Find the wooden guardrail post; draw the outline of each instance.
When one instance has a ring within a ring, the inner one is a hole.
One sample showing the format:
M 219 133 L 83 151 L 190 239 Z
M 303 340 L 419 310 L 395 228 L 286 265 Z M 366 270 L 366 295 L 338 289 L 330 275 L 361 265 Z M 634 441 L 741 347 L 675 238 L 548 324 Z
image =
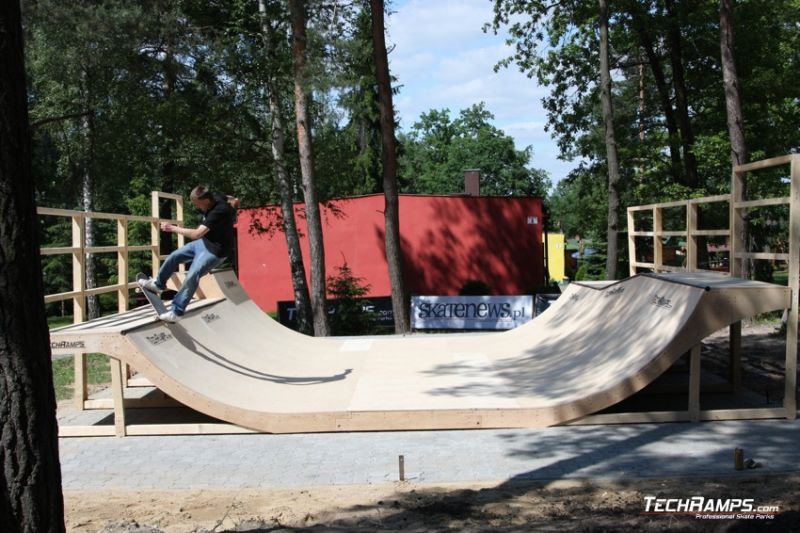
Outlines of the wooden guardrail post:
M 629 275 L 633 277 L 636 273 L 636 267 L 637 257 L 636 259 L 635 224 L 634 211 L 628 208 L 627 213 L 628 245 L 629 265 Z
M 797 415 L 797 352 L 798 330 L 798 299 L 800 295 L 800 247 L 797 242 L 800 237 L 800 154 L 793 154 L 790 164 L 790 175 L 791 181 L 790 202 L 789 255 L 789 283 L 792 293 L 792 303 L 789 314 L 787 328 L 784 407 L 789 419 L 795 419 Z
M 72 225 L 72 264 L 73 294 L 73 323 L 80 323 L 85 321 L 86 313 L 86 300 L 85 293 L 86 287 L 85 264 L 85 230 L 84 219 L 82 215 L 76 214 L 71 217 Z

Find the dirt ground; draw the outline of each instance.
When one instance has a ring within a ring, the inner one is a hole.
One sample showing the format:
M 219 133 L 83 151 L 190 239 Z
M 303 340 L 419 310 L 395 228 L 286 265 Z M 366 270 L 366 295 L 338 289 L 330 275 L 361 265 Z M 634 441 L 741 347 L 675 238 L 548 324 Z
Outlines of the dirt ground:
M 613 531 L 800 531 L 800 474 L 769 476 L 749 472 L 731 478 L 635 480 L 624 482 L 559 481 L 533 484 L 508 483 L 432 486 L 408 483 L 362 486 L 312 487 L 305 490 L 276 490 L 121 492 L 65 492 L 65 507 L 68 532 L 140 533 L 315 531 Z M 778 402 L 783 396 L 784 338 L 773 325 L 745 325 L 743 332 L 743 385 Z M 779 506 L 774 518 L 710 520 L 689 515 L 645 514 L 645 496 L 664 498 L 753 498 L 756 505 Z M 725 375 L 727 371 L 727 332 L 721 332 L 708 339 L 703 350 L 703 370 Z
M 586 531 L 800 531 L 800 475 L 769 477 L 746 475 L 738 478 L 707 480 L 639 480 L 623 483 L 557 482 L 549 484 L 508 484 L 424 487 L 409 483 L 375 486 L 350 486 L 276 491 L 262 490 L 123 493 L 69 492 L 65 494 L 67 530 L 79 532 L 135 533 L 308 531 Z M 645 496 L 680 498 L 699 496 L 707 498 L 754 498 L 756 505 L 777 505 L 781 511 L 771 519 L 709 520 L 684 515 L 645 515 Z

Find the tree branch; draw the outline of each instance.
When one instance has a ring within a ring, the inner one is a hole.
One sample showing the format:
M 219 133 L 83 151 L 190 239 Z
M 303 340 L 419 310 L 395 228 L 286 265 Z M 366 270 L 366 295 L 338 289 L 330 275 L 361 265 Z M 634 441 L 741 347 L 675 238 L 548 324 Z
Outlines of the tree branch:
M 30 124 L 30 128 L 34 129 L 47 124 L 86 116 L 89 116 L 93 114 L 92 110 L 78 112 L 54 117 L 50 117 L 33 122 Z

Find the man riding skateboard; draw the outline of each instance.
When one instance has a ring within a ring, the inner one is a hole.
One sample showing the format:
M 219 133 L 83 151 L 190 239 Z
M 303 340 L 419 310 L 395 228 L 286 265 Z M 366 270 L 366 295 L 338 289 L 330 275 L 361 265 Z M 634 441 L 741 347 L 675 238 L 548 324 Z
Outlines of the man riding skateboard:
M 191 229 L 167 223 L 160 223 L 161 231 L 183 235 L 193 241 L 171 253 L 163 262 L 156 278 L 142 279 L 138 280 L 140 287 L 159 295 L 166 287 L 167 282 L 180 264 L 191 262 L 191 266 L 179 290 L 172 301 L 172 310 L 158 314 L 160 319 L 172 323 L 179 321 L 184 313 L 199 284 L 199 279 L 225 260 L 233 251 L 235 236 L 235 210 L 239 205 L 239 199 L 212 192 L 207 187 L 200 185 L 191 190 L 190 198 L 194 206 L 203 213 L 203 220 L 197 228 Z

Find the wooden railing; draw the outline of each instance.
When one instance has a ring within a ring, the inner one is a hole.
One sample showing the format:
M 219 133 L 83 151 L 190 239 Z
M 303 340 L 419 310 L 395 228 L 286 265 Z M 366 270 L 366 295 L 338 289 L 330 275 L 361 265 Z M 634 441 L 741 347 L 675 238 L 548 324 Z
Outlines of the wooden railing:
M 800 280 L 800 265 L 798 243 L 800 236 L 800 154 L 791 154 L 734 167 L 732 174 L 731 194 L 629 207 L 627 211 L 630 274 L 634 275 L 638 268 L 647 268 L 656 271 L 698 271 L 697 237 L 727 237 L 729 244 L 729 271 L 734 277 L 742 274 L 744 260 L 779 260 L 789 262 L 789 280 Z M 750 252 L 746 249 L 743 232 L 745 213 L 748 209 L 789 204 L 790 210 L 789 253 Z M 743 199 L 747 173 L 785 165 L 790 165 L 791 196 L 748 200 Z M 698 228 L 698 214 L 700 205 L 717 202 L 730 202 L 727 229 L 706 230 Z M 663 261 L 663 241 L 664 237 L 685 237 L 687 246 L 685 266 L 666 265 Z M 663 226 L 663 209 L 686 207 L 686 229 L 677 231 L 664 231 Z M 653 260 L 645 262 L 637 260 L 636 237 L 651 237 L 653 241 Z M 635 214 L 644 211 L 652 211 L 651 229 L 646 231 L 636 231 Z M 792 287 L 795 291 L 800 287 Z
M 788 418 L 795 418 L 797 410 L 796 398 L 797 376 L 797 353 L 800 283 L 800 154 L 792 154 L 733 167 L 731 181 L 731 194 L 690 200 L 629 207 L 627 211 L 630 269 L 630 275 L 636 274 L 638 268 L 648 268 L 654 271 L 684 270 L 697 271 L 697 236 L 724 236 L 728 238 L 729 250 L 729 274 L 735 277 L 741 277 L 745 271 L 744 262 L 748 260 L 784 261 L 788 263 L 788 283 L 791 290 L 791 302 L 786 325 L 786 346 L 784 407 Z M 746 210 L 779 205 L 789 205 L 788 253 L 751 252 L 747 249 L 744 231 L 745 214 Z M 777 167 L 789 165 L 790 196 L 749 200 L 744 199 L 748 173 Z M 729 201 L 728 230 L 701 230 L 697 228 L 698 206 L 704 203 Z M 662 237 L 685 236 L 687 244 L 686 267 L 664 265 L 662 255 Z M 741 376 L 739 357 L 741 338 L 741 323 L 731 324 L 730 335 L 732 384 L 738 389 Z M 686 231 L 664 231 L 662 225 L 663 209 L 686 205 Z M 637 262 L 636 237 L 653 237 L 653 262 Z M 652 210 L 652 231 L 636 231 L 634 213 Z
M 727 194 L 700 198 L 629 207 L 627 211 L 630 275 L 635 275 L 639 268 L 647 268 L 656 272 L 673 271 L 698 271 L 698 237 L 720 236 L 729 237 L 731 233 L 729 229 L 698 229 L 699 211 L 700 205 L 722 202 L 729 202 L 731 196 Z M 663 260 L 663 237 L 682 237 L 686 239 L 686 258 L 684 266 L 666 265 Z M 663 210 L 684 207 L 686 212 L 685 217 L 685 229 L 667 231 L 663 229 Z M 653 258 L 652 262 L 637 261 L 636 244 L 636 237 L 651 237 L 653 241 Z M 652 211 L 652 228 L 648 231 L 637 231 L 635 224 L 635 213 L 644 211 Z
M 41 256 L 68 255 L 72 256 L 72 291 L 45 295 L 45 303 L 71 300 L 73 304 L 73 322 L 78 323 L 85 321 L 87 317 L 87 297 L 116 292 L 118 299 L 118 310 L 122 312 L 127 310 L 129 305 L 129 290 L 135 287 L 135 281 L 129 281 L 129 254 L 133 252 L 151 252 L 153 259 L 152 263 L 153 275 L 157 272 L 162 257 L 159 253 L 160 239 L 159 222 L 168 222 L 183 226 L 183 198 L 177 195 L 154 191 L 152 195 L 153 217 L 79 211 L 39 207 L 36 212 L 41 216 L 65 217 L 71 219 L 72 237 L 72 245 L 65 247 L 41 247 Z M 116 253 L 117 271 L 117 284 L 88 288 L 86 277 L 86 263 L 87 255 L 100 253 Z M 109 246 L 86 246 L 86 219 L 116 221 L 117 231 L 116 244 Z M 147 245 L 129 245 L 129 222 L 148 222 L 151 226 L 151 242 Z M 176 202 L 176 219 L 159 219 L 159 202 L 162 197 Z M 178 235 L 178 244 L 183 245 L 183 236 Z

